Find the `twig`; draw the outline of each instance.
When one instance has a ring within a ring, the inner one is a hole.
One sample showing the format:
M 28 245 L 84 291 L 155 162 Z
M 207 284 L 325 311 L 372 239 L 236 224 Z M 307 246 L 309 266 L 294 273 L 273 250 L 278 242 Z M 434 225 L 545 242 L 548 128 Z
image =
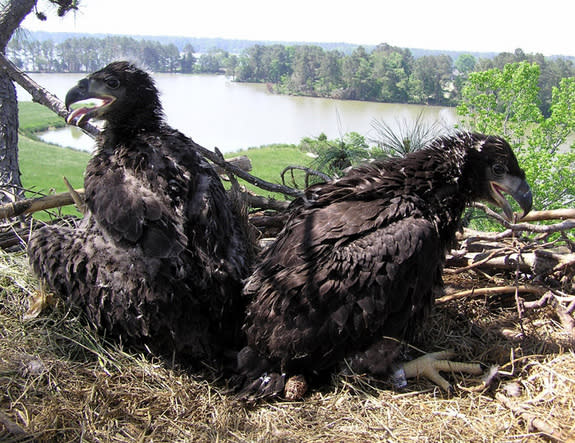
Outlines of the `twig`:
M 482 264 L 486 263 L 499 253 L 505 249 L 498 249 L 500 250 L 495 250 L 491 251 L 489 255 L 482 259 L 469 265 L 455 269 L 445 269 L 446 274 L 447 273 L 454 274 L 458 274 L 482 265 Z
M 12 218 L 21 215 L 27 215 L 39 211 L 63 206 L 70 205 L 75 203 L 73 197 L 69 192 L 66 192 L 32 199 L 26 199 L 0 206 L 0 219 Z M 83 197 L 84 193 L 83 189 L 75 190 L 79 196 Z
M 308 187 L 309 185 L 309 176 L 314 175 L 320 178 L 326 182 L 329 182 L 333 180 L 330 176 L 319 171 L 307 167 L 301 166 L 297 166 L 293 165 L 291 166 L 287 166 L 280 174 L 282 181 L 284 185 L 286 184 L 285 180 L 285 176 L 286 172 L 291 171 L 292 181 L 295 186 L 295 179 L 293 173 L 294 170 L 301 170 L 306 173 L 305 178 L 305 186 Z
M 243 197 L 250 207 L 255 208 L 265 209 L 269 209 L 277 211 L 282 211 L 286 210 L 289 206 L 291 202 L 284 200 L 280 200 L 274 199 L 252 194 L 248 192 L 243 192 Z
M 69 191 L 70 195 L 72 198 L 77 208 L 80 212 L 84 214 L 85 212 L 85 204 L 83 199 L 79 194 L 72 186 L 66 177 L 63 177 L 65 184 Z
M 526 302 L 523 303 L 524 308 L 529 309 L 537 308 L 541 308 L 545 307 L 548 303 L 552 301 L 554 297 L 552 292 L 550 291 L 546 291 L 538 300 Z
M 515 293 L 516 291 L 519 292 L 529 293 L 539 295 L 543 295 L 546 291 L 544 288 L 535 286 L 521 285 L 523 286 L 508 286 L 474 289 L 461 291 L 438 298 L 435 301 L 436 304 L 441 304 L 453 300 L 469 297 L 476 297 Z
M 550 220 L 554 220 L 558 219 L 561 220 L 570 219 L 575 219 L 575 208 L 567 208 L 565 209 L 559 209 L 543 211 L 532 211 L 525 216 L 521 220 L 525 222 L 534 221 Z
M 514 415 L 519 416 L 524 420 L 530 429 L 534 429 L 544 434 L 549 437 L 558 441 L 571 443 L 575 441 L 574 439 L 563 434 L 559 428 L 532 414 L 522 405 L 514 405 L 510 399 L 501 393 L 497 393 L 495 397 L 501 403 L 513 413 Z
M 575 338 L 575 319 L 570 315 L 569 311 L 565 308 L 557 301 L 555 301 L 554 304 L 555 311 L 563 327 L 572 338 Z
M 69 112 L 65 105 L 60 99 L 45 88 L 38 84 L 22 71 L 2 54 L 0 54 L 0 66 L 4 67 L 11 79 L 17 83 L 29 93 L 32 97 L 33 101 L 41 104 L 47 107 L 64 119 L 68 116 Z M 93 125 L 88 123 L 81 128 L 88 134 L 93 137 L 97 137 L 101 131 Z
M 10 433 L 15 437 L 17 436 L 19 439 L 27 435 L 27 432 L 15 422 L 7 415 L 0 410 L 0 422 L 6 429 Z M 19 441 L 21 440 L 14 440 Z
M 238 167 L 222 159 L 216 154 L 193 141 L 192 142 L 192 146 L 195 150 L 215 164 L 223 168 L 228 172 L 229 172 L 261 189 L 263 189 L 271 192 L 275 192 L 294 197 L 298 197 L 303 195 L 303 192 L 289 187 L 269 182 L 254 176 L 244 171 Z
M 511 232 L 506 231 L 498 236 L 491 237 L 491 239 L 499 239 L 505 237 L 510 236 L 512 232 L 525 232 L 523 231 L 538 233 L 546 233 L 561 232 L 575 228 L 575 219 L 569 219 L 557 224 L 549 225 L 534 225 L 527 223 L 511 223 L 500 215 L 490 209 L 486 205 L 479 203 L 474 203 L 473 206 L 484 211 L 489 216 L 495 219 Z

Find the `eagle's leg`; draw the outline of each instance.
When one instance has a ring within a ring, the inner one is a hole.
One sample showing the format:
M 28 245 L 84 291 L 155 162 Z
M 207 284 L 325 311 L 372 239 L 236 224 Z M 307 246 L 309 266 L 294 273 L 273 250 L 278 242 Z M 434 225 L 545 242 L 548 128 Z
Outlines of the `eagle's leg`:
M 439 386 L 443 389 L 448 392 L 452 389 L 451 384 L 444 378 L 440 375 L 439 371 L 461 372 L 476 375 L 482 374 L 483 370 L 480 364 L 476 363 L 471 363 L 453 362 L 448 359 L 456 354 L 452 351 L 439 351 L 441 352 L 430 353 L 409 362 L 403 363 L 393 374 L 393 378 L 396 385 L 400 387 L 405 386 L 405 379 L 423 376 Z
M 345 361 L 346 368 L 355 373 L 368 373 L 382 376 L 387 374 L 394 368 L 394 363 L 399 356 L 402 346 L 401 342 L 393 338 L 386 337 L 375 343 L 365 350 L 351 355 Z

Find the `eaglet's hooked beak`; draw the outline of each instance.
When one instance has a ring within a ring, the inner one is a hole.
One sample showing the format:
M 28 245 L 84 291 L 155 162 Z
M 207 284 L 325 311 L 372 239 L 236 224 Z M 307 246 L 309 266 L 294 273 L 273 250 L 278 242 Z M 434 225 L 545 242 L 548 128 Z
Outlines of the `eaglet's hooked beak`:
M 81 107 L 77 109 L 71 110 L 66 120 L 68 124 L 76 125 L 78 126 L 84 123 L 93 117 L 97 118 L 101 111 L 115 101 L 116 97 L 98 91 L 87 77 L 78 82 L 78 84 L 69 90 L 65 98 L 65 105 L 68 110 L 72 104 L 86 100 L 92 99 L 96 99 L 97 103 L 92 106 Z
M 492 181 L 490 183 L 491 196 L 496 204 L 502 209 L 506 217 L 509 221 L 513 221 L 513 211 L 510 204 L 505 198 L 503 193 L 509 194 L 519 205 L 523 211 L 521 218 L 525 217 L 532 208 L 533 197 L 530 187 L 526 180 L 520 178 L 512 175 L 505 175 L 502 180 Z

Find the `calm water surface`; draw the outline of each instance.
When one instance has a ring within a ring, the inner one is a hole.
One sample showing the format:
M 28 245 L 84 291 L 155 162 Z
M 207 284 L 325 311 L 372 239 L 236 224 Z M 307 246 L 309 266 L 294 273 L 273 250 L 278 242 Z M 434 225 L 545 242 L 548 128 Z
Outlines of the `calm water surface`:
M 450 108 L 351 101 L 277 95 L 270 93 L 265 85 L 236 83 L 223 76 L 207 75 L 154 74 L 160 92 L 167 120 L 173 126 L 207 148 L 217 147 L 224 152 L 230 152 L 271 143 L 299 143 L 303 137 L 315 137 L 324 132 L 330 139 L 337 138 L 348 132 L 355 131 L 367 137 L 373 135 L 372 124 L 374 119 L 386 121 L 390 126 L 398 126 L 400 122 L 414 120 L 421 111 L 426 120 L 437 121 L 450 129 L 456 122 L 455 110 Z M 42 137 L 45 141 L 84 150 L 93 150 L 94 141 L 74 126 L 45 132 Z M 63 100 L 67 92 L 84 74 L 31 74 L 33 79 Z M 19 100 L 31 100 L 30 96 L 19 87 L 18 92 Z

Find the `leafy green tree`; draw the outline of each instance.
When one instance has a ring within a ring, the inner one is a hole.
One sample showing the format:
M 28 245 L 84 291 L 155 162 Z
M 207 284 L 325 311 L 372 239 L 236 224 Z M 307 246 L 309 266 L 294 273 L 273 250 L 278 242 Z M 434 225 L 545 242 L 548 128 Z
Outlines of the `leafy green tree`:
M 377 97 L 374 97 L 386 102 L 405 103 L 409 101 L 409 77 L 411 72 L 413 61 L 409 50 L 405 50 L 385 44 L 377 46 L 371 54 L 371 60 L 373 68 L 372 76 L 381 83 L 381 88 Z
M 549 118 L 544 117 L 537 105 L 539 65 L 526 62 L 507 64 L 501 69 L 495 68 L 482 72 L 471 73 L 468 82 L 463 89 L 463 100 L 456 110 L 462 118 L 463 125 L 476 131 L 504 136 L 513 146 L 533 188 L 535 209 L 552 209 L 572 205 L 575 201 L 575 183 L 572 172 L 575 168 L 575 145 L 567 146 L 567 137 L 575 132 L 575 78 L 563 78 L 558 87 L 553 87 Z
M 426 104 L 445 104 L 449 103 L 450 87 L 452 84 L 452 58 L 446 55 L 441 55 L 437 56 L 424 56 L 415 60 L 415 63 L 413 75 L 420 83 Z
M 230 57 L 229 53 L 225 51 L 217 49 L 213 49 L 208 52 L 201 55 L 197 62 L 195 67 L 195 71 L 201 73 L 217 73 L 221 72 L 226 64 L 226 60 Z
M 293 61 L 293 72 L 290 77 L 288 83 L 288 90 L 292 93 L 298 94 L 315 95 L 314 86 L 319 77 L 319 69 L 321 64 L 321 60 L 323 56 L 323 49 L 317 46 L 303 45 L 305 46 L 296 46 L 294 50 Z
M 523 138 L 530 125 L 541 123 L 542 115 L 538 107 L 538 87 L 539 65 L 524 62 L 505 65 L 502 69 L 494 68 L 486 71 L 471 73 L 467 84 L 463 87 L 461 104 L 457 108 L 458 114 L 463 117 L 465 124 L 480 132 L 502 135 L 516 145 Z
M 277 84 L 281 82 L 282 78 L 291 75 L 292 71 L 292 50 L 278 44 L 267 47 L 262 58 L 263 68 L 263 77 L 261 80 L 272 83 Z
M 561 58 L 546 59 L 542 54 L 526 54 L 519 48 L 512 52 L 503 52 L 490 59 L 479 59 L 476 66 L 476 71 L 484 71 L 496 68 L 502 71 L 506 65 L 525 61 L 539 65 L 540 70 L 538 99 L 542 115 L 549 118 L 551 105 L 553 87 L 557 87 L 562 78 L 571 77 L 575 76 L 575 68 L 572 60 Z
M 316 89 L 320 96 L 337 96 L 340 92 L 343 86 L 342 71 L 342 66 L 343 54 L 335 49 L 324 53 L 321 58 L 318 73 L 319 80 L 316 83 Z
M 265 77 L 264 62 L 264 55 L 266 51 L 265 47 L 262 45 L 254 45 L 246 50 L 240 60 L 237 75 L 237 80 L 244 82 L 263 82 Z
M 476 64 L 476 59 L 473 55 L 467 54 L 461 54 L 456 60 L 454 64 L 455 68 L 461 73 L 465 74 L 469 74 L 470 72 L 474 71 Z
M 233 78 L 235 78 L 238 65 L 238 58 L 237 56 L 232 54 L 227 57 L 224 62 L 224 68 L 227 76 L 229 76 Z
M 196 63 L 196 59 L 194 56 L 194 49 L 192 45 L 188 44 L 184 48 L 183 54 L 181 55 L 180 62 L 180 71 L 183 73 L 192 73 L 194 68 L 194 64 Z
M 363 47 L 360 46 L 354 50 L 352 54 L 344 59 L 342 69 L 342 73 L 345 89 L 344 98 L 360 100 L 367 100 L 378 95 L 380 88 L 379 82 L 373 78 L 371 62 L 369 56 Z
M 455 61 L 454 65 L 455 69 L 453 83 L 455 93 L 454 94 L 457 98 L 461 97 L 461 93 L 463 86 L 468 79 L 470 73 L 473 72 L 477 64 L 476 58 L 469 54 L 461 54 Z

